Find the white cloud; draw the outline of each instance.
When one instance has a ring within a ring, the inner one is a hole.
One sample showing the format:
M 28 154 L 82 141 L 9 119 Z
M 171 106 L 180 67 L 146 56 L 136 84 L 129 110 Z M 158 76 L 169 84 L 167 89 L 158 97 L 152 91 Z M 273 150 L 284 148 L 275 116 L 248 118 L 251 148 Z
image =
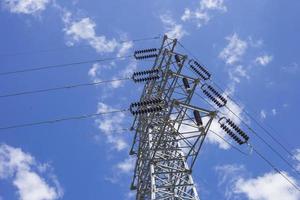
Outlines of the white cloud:
M 1 143 L 0 148 L 0 179 L 5 179 L 10 180 L 12 177 L 13 185 L 17 188 L 17 192 L 20 200 L 50 200 L 59 199 L 63 194 L 62 190 L 57 180 L 54 175 L 49 175 L 52 180 L 52 185 L 48 184 L 45 178 L 41 177 L 35 170 L 43 165 L 37 163 L 33 157 L 29 154 L 23 152 L 21 149 L 12 147 Z M 44 166 L 44 172 L 46 170 Z
M 110 144 L 111 142 L 114 146 L 114 147 L 117 151 L 121 151 L 127 148 L 128 146 L 127 142 L 122 138 L 117 136 L 108 136 L 108 140 Z
M 9 11 L 13 13 L 26 14 L 35 14 L 42 11 L 46 9 L 46 5 L 51 1 L 49 0 L 3 0 L 4 7 L 5 7 L 10 10 Z
M 256 40 L 254 39 L 250 36 L 248 38 L 249 43 L 251 47 L 257 48 L 261 47 L 264 43 L 265 42 L 261 39 Z
M 97 35 L 96 32 L 95 27 L 96 29 L 96 24 L 93 20 L 88 17 L 75 21 L 71 20 L 71 16 L 70 12 L 66 12 L 64 16 L 63 20 L 65 23 L 65 28 L 64 30 L 66 34 L 69 38 L 69 44 L 73 46 L 75 42 L 85 41 L 91 46 L 99 53 L 109 53 L 115 51 L 115 50 L 118 46 L 119 45 L 115 39 L 108 40 L 104 35 Z
M 59 6 L 58 4 L 54 4 L 57 9 L 63 14 L 61 18 L 65 26 L 63 30 L 67 38 L 67 45 L 75 45 L 75 43 L 83 42 L 87 43 L 99 53 L 111 53 L 117 51 L 117 57 L 121 57 L 128 53 L 128 52 L 133 46 L 133 42 L 128 40 L 129 41 L 118 42 L 115 38 L 109 39 L 104 35 L 100 35 L 96 33 L 96 29 L 97 25 L 90 17 L 86 17 L 75 20 L 72 13 L 68 10 Z M 125 35 L 127 34 L 122 34 Z M 127 35 L 126 38 L 127 40 Z
M 113 62 L 106 64 L 94 63 L 90 69 L 89 68 L 88 74 L 91 79 L 95 82 L 101 81 L 102 80 L 101 75 L 103 74 L 103 70 L 107 70 L 110 69 L 115 66 L 115 62 Z
M 237 84 L 241 82 L 242 78 L 250 79 L 249 71 L 250 67 L 246 65 L 242 64 L 237 64 L 237 62 L 240 62 L 248 47 L 248 42 L 243 40 L 239 38 L 238 34 L 235 33 L 226 37 L 228 43 L 224 49 L 220 53 L 218 57 L 224 60 L 228 67 L 227 69 L 229 77 L 231 81 L 229 82 L 227 87 L 222 95 L 225 97 L 229 96 L 233 97 L 237 86 Z M 238 105 L 227 98 L 227 105 L 219 110 L 222 115 L 224 115 L 235 122 L 235 124 L 239 126 L 241 124 L 241 120 L 245 121 L 249 120 L 242 114 L 243 109 L 243 105 L 240 104 Z M 219 144 L 219 147 L 223 149 L 228 149 L 231 147 L 217 136 L 213 136 L 212 138 L 208 137 L 208 140 L 211 139 L 211 142 Z M 220 127 L 218 123 L 212 123 L 212 129 L 220 135 L 226 138 L 226 135 Z
M 119 52 L 118 50 L 117 57 L 122 57 L 128 54 L 129 50 L 133 47 L 133 42 L 131 41 L 127 41 L 129 42 L 124 42 L 121 44 L 120 45 Z
M 227 7 L 224 4 L 224 0 L 201 0 L 198 8 L 193 11 L 191 9 L 187 8 L 185 8 L 185 10 L 182 16 L 181 15 L 181 20 L 184 21 L 192 20 L 196 21 L 198 27 L 200 27 L 205 24 L 211 19 L 211 15 L 210 12 L 213 11 L 218 11 L 225 12 L 227 11 Z
M 266 66 L 268 64 L 273 60 L 273 56 L 267 55 L 262 55 L 264 56 L 260 56 L 255 59 L 255 61 L 258 65 L 259 64 L 263 66 Z
M 267 118 L 267 116 L 276 116 L 277 114 L 277 109 L 274 108 L 272 109 L 268 111 L 267 111 L 263 109 L 260 111 L 260 117 L 262 120 Z
M 241 60 L 242 57 L 246 51 L 248 45 L 246 41 L 240 39 L 238 35 L 235 32 L 233 35 L 225 37 L 228 42 L 227 46 L 220 52 L 219 57 L 226 62 L 226 64 L 232 65 Z
M 235 199 L 237 198 L 234 198 L 234 193 L 233 189 L 236 182 L 237 181 L 246 173 L 246 168 L 242 165 L 232 164 L 227 164 L 225 165 L 220 165 L 215 167 L 215 169 L 218 175 L 219 181 L 218 180 L 218 185 L 219 187 L 223 185 L 225 185 L 225 189 L 224 194 L 227 200 Z
M 244 66 L 240 65 L 233 67 L 228 71 L 230 79 L 238 83 L 240 83 L 242 77 L 243 78 L 250 79 L 250 75 L 249 77 L 247 69 Z
M 200 27 L 204 24 L 205 24 L 210 20 L 210 16 L 206 12 L 202 12 L 201 10 L 192 11 L 188 8 L 186 8 L 182 16 L 181 15 L 181 19 L 182 21 L 195 20 L 197 22 L 197 26 Z
M 224 4 L 224 0 L 202 0 L 200 3 L 201 8 L 204 10 L 220 10 L 226 12 L 227 10 L 226 6 Z
M 260 118 L 262 119 L 266 119 L 267 115 L 266 111 L 265 110 L 261 110 L 260 113 Z
M 121 162 L 116 165 L 116 167 L 120 172 L 125 173 L 130 173 L 134 170 L 135 164 L 135 159 L 131 157 L 128 158 Z
M 136 71 L 137 67 L 137 63 L 136 60 L 131 60 L 127 65 L 126 67 L 121 70 L 118 70 L 118 73 L 112 76 L 111 80 L 115 80 L 117 81 L 110 82 L 109 85 L 110 86 L 109 89 L 116 89 L 122 87 L 123 87 L 125 82 L 123 80 L 119 80 L 117 79 L 130 78 L 134 71 Z M 98 63 L 94 63 L 90 69 L 89 68 L 88 74 L 93 81 L 93 82 L 97 82 L 102 80 L 103 79 L 103 75 L 106 74 L 105 71 L 106 70 L 112 69 L 115 65 L 116 66 L 115 62 L 111 62 L 111 63 L 103 65 L 102 63 L 101 65 Z
M 136 199 L 136 192 L 135 191 L 131 191 L 127 193 L 125 199 L 128 200 L 132 200 Z
M 132 60 L 124 69 L 120 71 L 118 75 L 114 76 L 113 79 L 129 78 L 137 68 L 137 62 L 134 60 Z M 115 89 L 123 86 L 124 85 L 124 81 L 115 81 L 111 83 L 111 87 Z
M 165 15 L 161 15 L 160 18 L 164 26 L 165 32 L 166 30 L 166 35 L 171 38 L 175 38 L 180 39 L 185 35 L 188 33 L 184 30 L 182 25 L 177 23 L 176 22 L 171 16 L 170 14 L 163 14 Z
M 273 115 L 273 116 L 277 115 L 277 111 L 274 107 L 271 111 Z
M 243 165 L 229 164 L 225 164 L 227 165 L 219 165 L 215 167 L 215 170 L 219 173 L 217 174 L 221 177 L 218 177 L 222 180 L 219 180 L 219 185 L 221 185 L 227 182 L 229 179 L 238 177 L 242 174 L 243 174 L 246 169 L 245 168 Z
M 96 123 L 99 129 L 105 136 L 107 140 L 107 142 L 113 145 L 113 148 L 119 151 L 126 149 L 128 146 L 127 142 L 122 138 L 120 134 L 120 130 L 124 128 L 122 126 L 125 118 L 125 114 L 122 112 L 112 114 L 106 115 L 101 116 L 100 118 L 95 120 Z M 116 110 L 118 110 L 104 103 L 100 102 L 99 101 L 97 112 L 108 112 Z
M 226 39 L 228 41 L 227 45 L 223 48 L 219 54 L 219 58 L 224 61 L 227 65 L 228 69 L 227 69 L 230 79 L 236 83 L 240 83 L 243 78 L 250 79 L 250 76 L 254 70 L 253 63 L 264 66 L 268 64 L 273 60 L 273 56 L 267 55 L 267 54 L 260 56 L 256 56 L 250 60 L 248 59 L 243 59 L 243 57 L 254 57 L 251 55 L 245 55 L 249 47 L 253 48 L 252 49 L 261 47 L 263 42 L 261 39 L 256 41 L 251 38 L 253 37 L 248 37 L 248 39 L 244 40 L 239 37 L 237 33 L 227 36 Z
M 121 112 L 115 115 L 105 116 L 105 120 L 99 120 L 98 127 L 98 128 L 106 134 L 110 134 L 113 130 L 120 128 L 121 124 L 122 123 L 125 116 L 125 114 Z M 99 101 L 97 112 L 101 113 L 102 112 L 111 112 L 117 110 L 110 106 L 104 103 L 100 102 Z
M 92 79 L 94 82 L 99 81 L 101 80 L 98 78 L 99 73 L 101 69 L 101 65 L 98 63 L 94 63 L 90 69 L 89 68 L 88 74 Z
M 133 173 L 135 166 L 135 158 L 131 157 L 129 157 L 124 160 L 118 163 L 113 166 L 113 174 L 110 174 L 112 175 L 106 177 L 105 180 L 106 180 L 114 184 L 118 183 L 122 183 L 121 182 L 122 177 L 131 175 Z M 129 193 L 126 195 L 126 199 L 131 199 L 131 193 L 128 197 Z
M 289 200 L 300 200 L 300 193 L 288 182 L 279 174 L 270 172 L 272 173 L 267 173 L 261 176 L 254 178 L 247 179 L 241 178 L 237 181 L 235 185 L 234 192 L 239 194 L 240 193 L 245 194 L 249 200 L 284 200 L 282 199 Z M 295 179 L 284 172 L 284 174 L 289 180 L 295 184 L 297 183 Z
M 262 176 L 258 176 L 254 178 L 246 178 L 249 174 L 246 168 L 242 165 L 224 165 L 220 166 L 217 166 L 216 169 L 219 175 L 219 185 L 226 185 L 225 195 L 227 199 L 237 199 L 237 195 L 244 195 L 250 200 L 280 200 L 284 199 L 289 200 L 298 200 L 300 197 L 300 193 L 288 182 L 283 178 L 280 174 L 271 172 L 263 174 Z M 295 184 L 297 184 L 297 181 L 287 173 L 283 172 L 284 175 Z
M 132 73 L 137 69 L 137 62 L 134 60 L 132 60 L 125 68 L 125 69 L 120 72 L 120 76 L 124 77 L 122 78 L 129 77 L 133 74 Z

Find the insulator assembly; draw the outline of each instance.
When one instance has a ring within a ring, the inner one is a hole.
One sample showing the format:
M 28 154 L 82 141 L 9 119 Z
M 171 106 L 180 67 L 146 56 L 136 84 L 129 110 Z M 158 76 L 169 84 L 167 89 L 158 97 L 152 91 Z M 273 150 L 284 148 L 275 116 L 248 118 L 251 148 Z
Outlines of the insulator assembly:
M 248 142 L 249 138 L 249 136 L 244 132 L 232 121 L 231 120 L 224 117 L 221 117 L 219 121 L 220 127 L 231 137 L 240 145 L 241 145 Z
M 201 116 L 199 111 L 198 110 L 194 110 L 193 112 L 194 116 L 197 126 L 203 126 L 203 124 Z
M 201 87 L 201 90 L 202 88 L 204 94 L 215 103 L 218 107 L 222 107 L 226 105 L 227 101 L 224 97 L 211 86 L 207 84 L 203 84 Z
M 157 51 L 159 49 L 153 48 L 150 49 L 138 50 L 134 52 L 134 55 L 135 59 L 139 60 L 144 59 L 157 57 L 158 56 Z
M 186 90 L 189 91 L 191 90 L 191 88 L 187 78 L 184 77 L 182 80 L 183 82 L 183 84 Z
M 152 80 L 156 80 L 160 78 L 159 72 L 161 72 L 157 69 L 152 69 L 154 70 L 147 70 L 138 72 L 134 72 L 132 76 L 133 81 L 136 82 L 143 82 Z
M 202 66 L 196 61 L 192 59 L 189 62 L 189 64 L 190 68 L 204 80 L 206 80 L 210 79 L 211 75 L 208 71 L 207 69 Z
M 152 98 L 150 99 L 138 102 L 132 103 L 130 106 L 130 112 L 134 115 L 139 115 L 151 113 L 160 111 L 163 109 L 164 101 L 159 98 Z
M 177 61 L 177 64 L 180 64 L 181 62 L 179 55 L 175 54 L 174 58 L 175 56 L 175 59 L 176 63 Z
M 183 65 L 183 63 L 179 55 L 177 54 L 174 55 L 174 56 L 176 63 L 179 67 L 182 67 Z

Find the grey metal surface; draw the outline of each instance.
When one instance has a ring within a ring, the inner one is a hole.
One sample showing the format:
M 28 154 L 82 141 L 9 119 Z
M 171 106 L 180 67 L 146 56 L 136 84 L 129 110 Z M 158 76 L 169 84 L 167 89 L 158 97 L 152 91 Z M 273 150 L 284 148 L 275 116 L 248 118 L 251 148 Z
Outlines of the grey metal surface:
M 157 80 L 151 80 L 146 83 L 140 99 L 141 102 L 151 98 L 159 98 L 163 100 L 163 109 L 158 112 L 151 112 L 136 116 L 131 129 L 135 131 L 135 135 L 130 154 L 137 157 L 131 188 L 133 190 L 137 190 L 136 200 L 200 200 L 191 174 L 193 167 L 209 128 L 216 113 L 190 104 L 192 98 L 196 87 L 201 81 L 197 78 L 193 78 L 184 74 L 183 70 L 187 56 L 179 54 L 174 51 L 177 41 L 176 39 L 170 39 L 165 36 L 158 54 L 152 69 L 159 69 L 161 72 L 161 78 Z M 194 110 L 199 111 L 204 125 L 198 125 L 192 115 Z M 190 87 L 186 88 L 182 82 L 182 78 L 186 78 Z

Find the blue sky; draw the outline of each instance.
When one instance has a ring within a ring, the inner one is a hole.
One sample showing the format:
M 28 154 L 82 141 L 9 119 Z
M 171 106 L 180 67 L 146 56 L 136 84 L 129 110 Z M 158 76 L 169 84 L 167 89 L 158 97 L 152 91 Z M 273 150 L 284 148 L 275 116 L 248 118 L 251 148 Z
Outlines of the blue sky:
M 175 37 L 204 64 L 211 73 L 214 81 L 239 103 L 240 107 L 229 101 L 228 107 L 246 122 L 296 169 L 300 171 L 300 137 L 297 131 L 299 121 L 300 81 L 299 33 L 300 29 L 299 16 L 300 2 L 293 0 L 288 1 L 270 0 L 205 0 L 189 1 L 159 0 L 150 1 L 96 1 L 12 0 L 0 0 L 0 37 L 0 73 L 28 68 L 112 57 L 120 57 L 112 61 L 85 64 L 76 66 L 0 76 L 0 95 L 30 90 L 127 77 L 135 71 L 143 70 L 151 67 L 151 62 L 138 62 L 134 59 L 121 57 L 133 54 L 135 49 L 159 47 L 162 38 L 137 42 L 130 41 L 166 34 L 171 37 Z M 134 199 L 134 193 L 129 190 L 134 161 L 128 154 L 133 134 L 119 129 L 130 128 L 132 118 L 129 113 L 118 113 L 94 118 L 16 129 L 0 130 L 0 199 L 42 200 L 67 199 Z M 300 192 L 296 190 L 246 146 L 240 147 L 248 156 L 241 154 L 213 134 L 209 133 L 193 171 L 193 175 L 201 199 L 276 200 L 300 200 Z M 126 108 L 140 97 L 142 86 L 129 81 L 100 84 L 94 87 L 82 87 L 74 89 L 5 98 L 0 98 L 1 108 L 0 127 L 31 122 Z M 224 107 L 221 112 L 227 115 L 244 129 L 250 137 L 250 143 L 271 161 L 295 184 L 300 184 L 299 174 L 277 156 L 263 143 L 237 118 Z M 243 112 L 244 108 L 294 155 L 290 155 L 275 142 L 248 116 Z M 208 109 L 213 109 L 201 99 L 194 97 L 192 103 Z M 212 129 L 232 142 L 214 122 Z M 192 56 L 178 45 L 176 51 Z

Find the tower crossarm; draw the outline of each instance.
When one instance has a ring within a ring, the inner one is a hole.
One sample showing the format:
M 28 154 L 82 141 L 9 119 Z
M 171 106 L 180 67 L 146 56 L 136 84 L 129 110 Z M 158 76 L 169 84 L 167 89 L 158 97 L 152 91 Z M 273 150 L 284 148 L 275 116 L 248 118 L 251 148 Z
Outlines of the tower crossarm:
M 152 70 L 156 70 L 155 78 L 148 78 L 146 82 L 139 102 L 131 104 L 131 111 L 135 116 L 132 128 L 135 132 L 134 139 L 130 154 L 137 157 L 131 188 L 137 190 L 136 200 L 156 200 L 160 199 L 169 200 L 200 200 L 193 179 L 191 175 L 193 167 L 207 133 L 216 113 L 190 104 L 195 90 L 200 82 L 199 78 L 193 78 L 185 74 L 184 68 L 187 58 L 187 56 L 174 52 L 177 40 L 170 39 L 165 36 L 154 63 Z M 142 51 L 138 51 L 137 54 L 143 58 Z M 145 74 L 153 73 L 152 71 L 145 72 Z M 155 51 L 151 49 L 147 52 Z M 157 74 L 159 71 L 159 79 Z

